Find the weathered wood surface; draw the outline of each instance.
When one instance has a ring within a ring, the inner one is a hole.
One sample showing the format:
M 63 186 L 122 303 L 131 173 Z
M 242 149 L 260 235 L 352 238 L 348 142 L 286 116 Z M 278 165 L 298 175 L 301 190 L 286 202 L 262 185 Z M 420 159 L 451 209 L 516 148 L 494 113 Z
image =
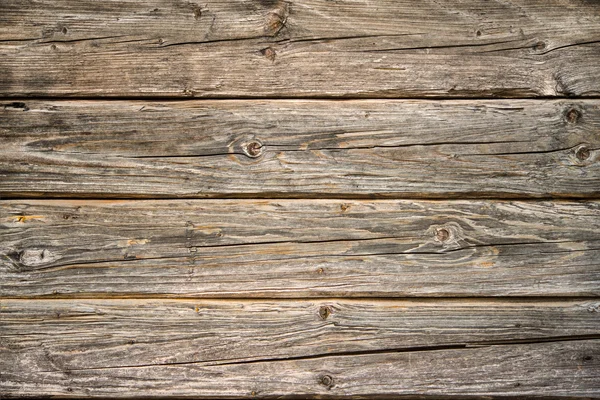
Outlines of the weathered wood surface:
M 399 196 L 447 198 L 454 197 L 600 197 L 600 100 L 544 101 L 535 100 L 489 101 L 201 101 L 167 102 L 95 101 L 40 101 L 6 102 L 0 108 L 0 131 L 3 141 L 0 151 L 0 192 L 3 196 L 192 197 L 252 196 L 257 197 L 348 197 Z
M 3 344 L 0 353 L 8 366 L 11 360 L 18 360 L 17 370 L 35 371 L 116 368 L 188 363 L 223 364 L 387 351 L 417 351 L 457 347 L 590 339 L 600 339 L 600 300 L 529 301 L 489 300 L 355 300 L 341 299 L 252 301 L 248 300 L 83 300 L 2 300 L 0 312 L 0 338 Z
M 0 96 L 171 96 L 176 97 L 305 96 L 403 97 L 448 96 L 468 97 L 588 96 L 600 94 L 600 8 L 596 0 L 497 0 L 491 1 L 467 0 L 458 2 L 378 0 L 341 0 L 333 2 L 323 0 L 177 1 L 18 0 L 0 2 Z
M 600 333 L 599 302 L 586 300 L 557 302 L 489 300 L 387 301 L 359 300 L 277 301 L 61 300 L 3 300 L 0 309 L 0 365 L 3 371 L 0 389 L 6 395 L 34 395 L 38 394 L 130 397 L 142 393 L 146 395 L 249 395 L 252 391 L 257 396 L 296 394 L 423 394 L 501 394 L 600 395 L 600 382 L 596 379 L 600 370 L 600 339 Z
M 0 202 L 1 221 L 0 282 L 2 295 L 11 297 L 124 295 L 131 296 L 279 297 L 360 296 L 587 296 L 600 294 L 600 202 L 424 201 L 392 200 L 365 201 L 329 200 L 148 200 L 113 201 L 17 200 Z

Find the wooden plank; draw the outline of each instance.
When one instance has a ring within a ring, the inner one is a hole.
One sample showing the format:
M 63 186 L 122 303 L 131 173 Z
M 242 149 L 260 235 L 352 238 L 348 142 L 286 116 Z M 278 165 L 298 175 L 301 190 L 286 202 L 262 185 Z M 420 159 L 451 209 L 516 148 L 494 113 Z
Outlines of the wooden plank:
M 254 391 L 257 396 L 296 394 L 414 394 L 418 393 L 439 394 L 512 394 L 592 395 L 600 393 L 597 379 L 591 379 L 599 373 L 600 340 L 588 340 L 600 337 L 599 301 L 508 301 L 504 300 L 408 301 L 339 300 L 258 302 L 252 301 L 100 300 L 2 300 L 0 324 L 0 365 L 3 372 L 0 393 L 4 395 L 35 395 L 39 394 L 131 397 L 165 395 L 242 396 Z M 324 385 L 323 376 L 331 376 L 332 382 Z
M 178 97 L 303 96 L 402 97 L 441 96 L 475 97 L 488 96 L 592 96 L 600 94 L 600 9 L 597 2 L 588 0 L 497 0 L 491 1 L 467 0 L 459 2 L 377 0 L 340 0 L 333 3 L 323 0 L 257 0 L 228 2 L 213 0 L 199 2 L 167 1 L 20 0 L 0 3 L 0 96 L 169 96 Z
M 356 300 L 340 299 L 255 301 L 251 300 L 165 300 L 149 299 L 75 300 L 2 300 L 0 324 L 1 353 L 4 360 L 19 359 L 18 365 L 4 369 L 16 371 L 102 369 L 192 363 L 210 365 L 387 351 L 419 351 L 424 349 L 600 338 L 599 300 L 548 301 L 470 300 Z
M 598 301 L 529 302 L 500 300 L 474 301 L 408 301 L 338 300 L 257 302 L 253 301 L 96 300 L 2 300 L 0 329 L 0 393 L 4 397 L 33 397 L 37 395 L 103 397 L 193 396 L 202 398 L 251 396 L 256 397 L 295 395 L 331 397 L 345 395 L 446 395 L 479 396 L 502 395 L 595 396 L 599 394 L 600 353 Z
M 446 198 L 457 197 L 561 197 L 598 198 L 600 194 L 600 100 L 556 101 L 519 100 L 507 101 L 213 101 L 185 102 L 77 101 L 43 101 L 5 102 L 0 109 L 0 133 L 4 142 L 0 149 L 0 196 L 183 197 L 371 197 L 378 196 Z
M 426 296 L 591 296 L 600 294 L 600 202 L 419 201 L 273 200 L 211 200 L 113 201 L 17 200 L 0 202 L 1 217 L 0 280 L 2 295 L 8 297 L 53 296 L 201 296 L 205 297 Z

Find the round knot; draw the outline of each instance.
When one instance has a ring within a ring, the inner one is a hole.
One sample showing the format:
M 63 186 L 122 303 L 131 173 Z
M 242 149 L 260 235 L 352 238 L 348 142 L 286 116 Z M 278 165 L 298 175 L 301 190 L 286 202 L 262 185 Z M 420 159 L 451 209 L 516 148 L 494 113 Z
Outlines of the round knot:
M 547 46 L 545 42 L 541 41 L 539 41 L 535 43 L 533 47 L 535 49 L 533 50 L 540 51 L 546 49 Z
M 450 237 L 450 232 L 445 228 L 439 228 L 441 229 L 437 229 L 435 233 L 436 239 L 441 242 L 446 242 Z
M 573 124 L 577 123 L 581 117 L 581 113 L 578 109 L 571 107 L 565 112 L 565 118 L 568 123 Z
M 589 159 L 591 155 L 591 151 L 587 146 L 583 145 L 576 149 L 575 154 L 576 158 L 580 161 L 585 161 Z
M 321 306 L 319 309 L 319 315 L 321 319 L 326 320 L 332 312 L 330 307 L 328 306 Z
M 251 158 L 256 158 L 260 157 L 263 153 L 263 151 L 264 147 L 262 143 L 256 140 L 250 142 L 243 146 L 243 150 L 246 155 Z
M 322 375 L 319 380 L 321 384 L 327 387 L 327 388 L 331 388 L 334 384 L 334 382 L 333 378 L 329 375 Z

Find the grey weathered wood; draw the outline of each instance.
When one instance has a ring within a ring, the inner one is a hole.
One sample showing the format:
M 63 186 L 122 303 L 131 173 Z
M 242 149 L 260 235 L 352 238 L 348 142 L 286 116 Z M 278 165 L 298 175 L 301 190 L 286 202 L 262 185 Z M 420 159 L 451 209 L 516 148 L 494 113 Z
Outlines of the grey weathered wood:
M 116 368 L 193 363 L 208 365 L 300 358 L 387 351 L 419 351 L 424 349 L 550 341 L 600 338 L 600 300 L 546 301 L 472 300 L 353 300 L 341 299 L 252 301 L 248 300 L 91 300 L 71 299 L 67 300 L 3 300 L 0 312 L 0 360 L 19 360 L 12 371 L 66 371 L 86 369 Z
M 220 97 L 237 96 L 334 96 L 391 97 L 446 96 L 472 97 L 491 96 L 552 96 L 600 94 L 600 8 L 595 0 L 516 0 L 443 2 L 432 0 L 413 2 L 390 0 L 340 0 L 333 3 L 324 0 L 172 1 L 21 0 L 0 2 L 0 95 L 9 96 L 135 96 Z
M 186 302 L 100 301 L 21 301 L 2 301 L 0 364 L 2 372 L 0 392 L 4 397 L 49 395 L 60 396 L 112 397 L 187 396 L 198 398 L 286 396 L 397 395 L 528 396 L 600 396 L 600 340 L 593 340 L 598 331 L 598 303 L 579 303 L 433 302 L 327 302 L 333 311 L 324 321 L 317 310 L 323 303 Z M 552 342 L 544 342 L 543 335 L 583 333 L 596 332 L 589 338 L 548 338 Z M 433 344 L 446 343 L 443 347 L 410 348 L 416 344 Z M 496 338 L 515 340 L 493 345 L 489 342 Z M 518 345 L 518 337 L 532 342 Z M 469 348 L 463 344 L 484 341 Z
M 203 101 L 180 102 L 82 101 L 40 101 L 6 102 L 0 108 L 0 194 L 7 196 L 190 197 L 250 196 L 261 197 L 307 197 L 403 196 L 444 198 L 470 196 L 527 197 L 600 197 L 600 100 L 556 101 L 519 100 L 507 101 Z
M 240 297 L 362 296 L 587 296 L 600 294 L 600 202 L 425 201 L 391 200 L 367 201 L 328 200 L 204 200 L 118 201 L 16 200 L 0 202 L 0 288 L 2 296 L 23 297 L 48 295 L 71 296 L 95 296 L 100 295 Z

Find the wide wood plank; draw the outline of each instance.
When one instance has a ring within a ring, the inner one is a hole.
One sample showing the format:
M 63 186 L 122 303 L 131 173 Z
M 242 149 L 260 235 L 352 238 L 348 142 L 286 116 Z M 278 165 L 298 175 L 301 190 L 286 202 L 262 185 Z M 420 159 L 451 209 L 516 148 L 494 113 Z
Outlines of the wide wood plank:
M 212 101 L 168 102 L 94 101 L 39 101 L 5 102 L 0 109 L 0 195 L 14 197 L 30 196 L 157 197 L 372 197 L 377 196 L 447 198 L 454 197 L 599 197 L 600 193 L 600 100 L 558 101 L 521 100 L 507 101 L 291 101 Z
M 17 200 L 0 202 L 0 287 L 3 297 L 25 297 L 46 295 L 63 296 L 202 296 L 206 297 L 427 296 L 589 296 L 600 294 L 600 202 L 423 201 L 271 200 L 211 200 L 113 201 Z
M 175 97 L 308 96 L 401 97 L 442 96 L 474 97 L 489 96 L 591 96 L 600 94 L 600 9 L 596 0 L 496 0 L 492 1 L 466 0 L 458 2 L 378 0 L 328 0 L 168 1 L 17 0 L 0 2 L 0 96 L 171 96 Z
M 427 394 L 553 394 L 588 395 L 599 394 L 600 387 L 594 378 L 599 372 L 600 340 L 600 325 L 598 301 L 508 301 L 504 300 L 408 301 L 339 300 L 258 302 L 254 301 L 100 300 L 2 300 L 0 311 L 0 365 L 3 372 L 0 391 L 4 396 L 42 394 L 128 397 L 166 395 L 243 396 L 253 392 L 257 396 L 296 394 L 415 394 L 427 390 Z
M 426 349 L 565 340 L 600 338 L 600 300 L 549 301 L 465 300 L 357 300 L 340 299 L 251 301 L 247 300 L 87 300 L 73 299 L 69 300 L 2 300 L 0 311 L 0 335 L 2 360 L 19 360 L 13 371 L 101 369 L 191 363 L 210 365 L 385 351 L 418 351 Z
M 0 365 L 1 369 L 0 392 L 4 398 L 33 397 L 40 395 L 132 398 L 167 396 L 187 396 L 196 398 L 298 396 L 384 395 L 475 396 L 504 395 L 519 397 L 531 395 L 593 397 L 600 395 L 600 340 L 597 339 L 599 302 L 536 303 L 478 302 L 353 302 L 347 301 L 258 303 L 254 302 L 96 301 L 11 301 L 2 301 L 0 328 Z M 551 337 L 574 334 L 587 336 Z M 330 312 L 324 313 L 322 307 L 329 307 Z

